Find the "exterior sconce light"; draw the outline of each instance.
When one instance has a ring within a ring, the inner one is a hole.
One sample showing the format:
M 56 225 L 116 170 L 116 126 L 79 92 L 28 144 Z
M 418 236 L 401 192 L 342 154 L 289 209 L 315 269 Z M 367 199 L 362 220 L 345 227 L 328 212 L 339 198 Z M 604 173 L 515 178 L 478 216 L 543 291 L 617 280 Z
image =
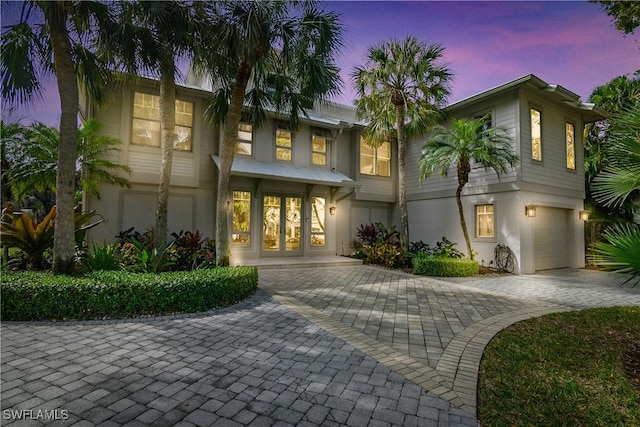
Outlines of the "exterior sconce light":
M 536 206 L 532 205 L 527 205 L 525 208 L 525 214 L 526 216 L 531 218 L 536 216 Z
M 587 221 L 589 220 L 589 211 L 584 210 L 580 210 L 582 211 L 579 211 L 579 219 L 586 222 Z
M 329 211 L 330 215 L 335 215 L 336 213 L 336 207 L 330 207 Z

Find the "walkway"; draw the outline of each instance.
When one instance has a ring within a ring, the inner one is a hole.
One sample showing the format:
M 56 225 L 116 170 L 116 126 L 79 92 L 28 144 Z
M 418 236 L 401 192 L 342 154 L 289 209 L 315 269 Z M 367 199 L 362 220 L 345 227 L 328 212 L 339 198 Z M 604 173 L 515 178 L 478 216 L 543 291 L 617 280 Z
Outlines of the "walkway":
M 17 414 L 37 419 L 39 410 L 65 418 L 53 424 L 85 426 L 148 425 L 156 426 L 315 425 L 387 426 L 476 425 L 475 413 L 477 370 L 484 347 L 497 331 L 519 320 L 551 312 L 592 305 L 640 304 L 640 288 L 632 290 L 601 283 L 601 273 L 578 280 L 566 272 L 559 276 L 514 276 L 482 279 L 452 283 L 364 266 L 349 265 L 326 267 L 298 267 L 291 269 L 260 269 L 260 291 L 248 301 L 226 309 L 191 315 L 109 321 L 20 323 L 2 323 L 2 424 L 21 426 L 46 424 L 41 420 L 16 421 Z M 599 283 L 586 289 L 580 280 Z M 535 293 L 536 283 L 542 283 L 540 296 Z M 4 410 L 14 410 L 11 421 Z

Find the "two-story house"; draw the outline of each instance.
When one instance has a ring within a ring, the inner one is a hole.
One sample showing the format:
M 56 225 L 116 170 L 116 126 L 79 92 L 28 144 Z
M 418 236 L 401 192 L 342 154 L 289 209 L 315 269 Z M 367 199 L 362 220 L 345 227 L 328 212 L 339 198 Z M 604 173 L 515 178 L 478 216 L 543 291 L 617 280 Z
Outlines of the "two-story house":
M 394 149 L 391 142 L 372 149 L 360 140 L 362 125 L 358 123 L 353 108 L 323 101 L 303 119 L 298 129 L 290 129 L 285 118 L 273 113 L 259 129 L 246 122 L 238 126 L 238 141 L 231 176 L 232 207 L 229 219 L 232 264 L 241 264 L 245 259 L 280 256 L 323 256 L 350 253 L 356 228 L 370 222 L 390 223 L 396 197 Z M 86 209 L 96 209 L 107 221 L 92 231 L 90 237 L 94 242 L 113 241 L 117 233 L 132 227 L 141 232 L 153 225 L 161 159 L 158 86 L 153 80 L 142 80 L 138 86 L 120 90 L 106 109 L 97 110 L 88 105 L 84 110 L 85 117 L 94 117 L 103 124 L 103 132 L 122 141 L 117 161 L 130 167 L 133 171 L 129 179 L 132 185 L 129 189 L 101 185 L 101 199 L 90 198 L 84 201 Z M 168 219 L 169 231 L 198 230 L 207 237 L 215 238 L 215 214 L 219 150 L 223 129 L 212 125 L 202 117 L 210 93 L 205 87 L 178 86 L 176 106 L 176 138 L 170 190 Z
M 381 222 L 389 226 L 397 222 L 396 142 L 391 141 L 372 149 L 361 137 L 362 126 L 351 107 L 323 101 L 307 115 L 297 130 L 289 128 L 284 118 L 272 113 L 261 127 L 255 128 L 249 123 L 241 123 L 238 129 L 238 142 L 232 170 L 232 208 L 229 216 L 232 265 L 261 257 L 348 255 L 352 250 L 357 228 L 362 224 Z M 474 117 L 490 114 L 491 126 L 503 127 L 512 138 L 520 160 L 516 168 L 500 179 L 477 164 L 464 194 L 465 213 L 478 259 L 488 265 L 497 244 L 507 244 L 516 256 L 516 272 L 529 273 L 546 268 L 584 266 L 583 223 L 578 216 L 583 207 L 584 192 L 582 136 L 583 124 L 602 118 L 602 111 L 592 105 L 581 103 L 577 95 L 529 75 L 448 106 L 446 110 L 453 117 Z M 112 241 L 119 231 L 134 227 L 141 232 L 153 224 L 161 155 L 157 81 L 142 80 L 138 86 L 120 90 L 106 109 L 98 110 L 87 104 L 81 113 L 101 121 L 105 133 L 124 142 L 115 160 L 132 168 L 130 190 L 106 185 L 100 188 L 101 199 L 85 199 L 86 209 L 97 209 L 107 221 L 90 232 L 93 242 Z M 178 87 L 176 106 L 176 138 L 169 203 L 169 231 L 199 230 L 206 236 L 214 238 L 218 158 L 222 130 L 202 118 L 210 92 L 206 84 L 195 79 L 193 85 Z M 409 141 L 407 182 L 409 203 L 410 241 L 422 240 L 432 244 L 444 237 L 464 245 L 454 198 L 455 174 L 445 181 L 436 176 L 419 185 L 418 159 L 426 136 Z
M 598 107 L 580 101 L 579 96 L 558 85 L 549 84 L 534 75 L 528 75 L 450 105 L 445 110 L 451 117 L 472 119 L 488 115 L 487 125 L 503 129 L 514 142 L 514 149 L 519 158 L 517 166 L 499 179 L 493 171 L 486 171 L 482 164 L 475 164 L 470 179 L 463 192 L 464 213 L 473 248 L 478 253 L 477 260 L 487 266 L 494 258 L 494 250 L 497 244 L 507 245 L 515 256 L 515 271 L 526 274 L 545 269 L 565 267 L 584 267 L 584 204 L 583 127 L 587 123 L 602 119 L 605 113 Z M 407 175 L 411 239 L 432 242 L 444 236 L 465 248 L 454 195 L 456 186 L 455 170 L 451 172 L 447 180 L 434 175 L 419 185 L 419 172 L 416 167 Z M 422 149 L 421 141 L 412 141 L 406 164 L 417 165 Z

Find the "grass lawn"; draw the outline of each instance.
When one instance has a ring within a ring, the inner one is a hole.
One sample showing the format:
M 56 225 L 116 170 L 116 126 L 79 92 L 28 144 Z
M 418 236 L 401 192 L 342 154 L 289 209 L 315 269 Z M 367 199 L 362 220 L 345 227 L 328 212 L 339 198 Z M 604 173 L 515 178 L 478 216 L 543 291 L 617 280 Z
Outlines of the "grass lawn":
M 480 370 L 479 389 L 479 418 L 482 426 L 640 426 L 640 307 L 615 307 L 553 314 L 520 322 L 499 333 L 486 348 Z

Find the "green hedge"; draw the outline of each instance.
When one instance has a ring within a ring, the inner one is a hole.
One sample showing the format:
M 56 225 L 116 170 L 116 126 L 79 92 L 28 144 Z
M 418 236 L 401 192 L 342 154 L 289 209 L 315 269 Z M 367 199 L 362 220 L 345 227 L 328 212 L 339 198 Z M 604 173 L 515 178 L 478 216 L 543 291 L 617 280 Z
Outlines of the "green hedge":
M 227 306 L 245 299 L 257 290 L 258 276 L 256 267 L 224 267 L 183 272 L 149 273 L 133 273 L 121 271 L 101 271 L 78 277 L 57 276 L 44 272 L 7 272 L 2 275 L 0 308 L 1 320 L 93 319 L 131 317 L 143 315 L 156 315 L 185 312 L 198 312 Z
M 414 274 L 421 275 L 443 277 L 464 277 L 476 275 L 479 271 L 479 266 L 477 262 L 472 260 L 457 258 L 435 257 L 415 257 L 412 261 Z

